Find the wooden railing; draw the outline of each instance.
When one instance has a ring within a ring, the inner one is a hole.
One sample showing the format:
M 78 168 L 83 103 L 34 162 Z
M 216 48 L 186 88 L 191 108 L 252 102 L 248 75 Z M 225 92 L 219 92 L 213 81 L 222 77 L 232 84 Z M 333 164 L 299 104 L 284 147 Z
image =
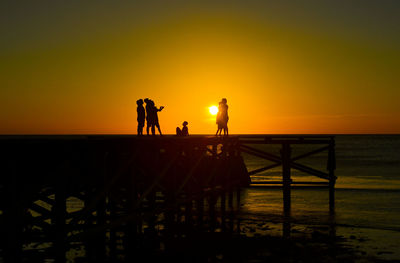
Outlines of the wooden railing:
M 266 172 L 277 167 L 282 167 L 282 181 L 258 181 L 252 180 L 251 185 L 279 185 L 283 187 L 284 210 L 289 211 L 291 206 L 290 195 L 292 185 L 325 186 L 329 187 L 329 206 L 332 212 L 334 208 L 334 191 L 335 183 L 337 178 L 334 173 L 336 168 L 335 153 L 335 140 L 334 136 L 322 135 L 241 135 L 239 138 L 241 152 L 266 160 L 273 163 L 247 172 L 252 177 L 255 175 Z M 327 160 L 326 170 L 317 169 L 299 162 L 302 160 L 323 152 L 327 152 Z M 292 169 L 300 171 L 306 174 L 317 177 L 323 181 L 292 181 L 291 174 Z M 256 148 L 255 145 L 281 145 L 280 154 L 273 153 L 265 149 Z M 301 145 L 315 146 L 295 156 L 292 156 L 292 150 Z

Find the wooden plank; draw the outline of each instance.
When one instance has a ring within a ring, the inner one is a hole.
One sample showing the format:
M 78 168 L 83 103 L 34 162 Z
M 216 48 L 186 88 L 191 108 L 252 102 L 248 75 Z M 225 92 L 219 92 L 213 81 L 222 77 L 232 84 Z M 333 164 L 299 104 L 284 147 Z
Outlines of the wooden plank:
M 316 185 L 327 185 L 330 183 L 328 182 L 317 182 L 313 181 L 309 182 L 303 181 L 291 181 L 291 184 L 296 184 L 301 185 L 299 184 Z M 251 182 L 251 185 L 264 184 L 283 184 L 283 181 L 255 181 Z
M 256 169 L 252 171 L 248 172 L 248 175 L 251 176 L 264 171 L 277 167 L 281 165 L 281 163 L 276 163 L 278 164 L 273 164 L 262 168 Z
M 241 145 L 242 150 L 244 148 L 248 150 L 262 155 L 270 159 L 275 161 L 276 162 L 281 162 L 282 158 L 278 156 L 271 153 L 266 152 L 246 145 Z
M 258 140 L 244 139 L 240 139 L 240 143 L 243 145 L 244 144 L 286 144 L 284 143 L 291 144 L 329 144 L 329 141 L 327 140 L 316 140 L 318 139 L 312 140 L 268 140 Z
M 315 135 L 297 134 L 274 134 L 264 135 L 248 134 L 244 134 L 242 135 L 237 135 L 236 137 L 240 139 L 243 138 L 267 138 L 271 139 L 278 138 L 301 138 L 305 139 L 314 138 L 326 138 L 326 139 L 334 137 L 335 136 L 329 135 Z
M 35 203 L 32 203 L 30 209 L 40 214 L 45 217 L 46 217 L 50 216 L 51 212 L 51 211 Z
M 329 175 L 326 173 L 315 169 L 301 164 L 295 162 L 291 162 L 290 164 L 293 168 L 318 177 L 324 179 L 329 179 Z
M 280 163 L 282 161 L 275 159 L 277 158 L 271 158 L 262 154 L 258 153 L 245 149 L 241 148 L 241 151 L 251 155 L 253 155 L 257 157 L 261 158 L 274 162 Z
M 329 146 L 324 146 L 324 147 L 314 150 L 310 152 L 305 153 L 301 155 L 299 155 L 291 159 L 291 161 L 295 161 L 312 155 L 322 152 L 329 149 Z

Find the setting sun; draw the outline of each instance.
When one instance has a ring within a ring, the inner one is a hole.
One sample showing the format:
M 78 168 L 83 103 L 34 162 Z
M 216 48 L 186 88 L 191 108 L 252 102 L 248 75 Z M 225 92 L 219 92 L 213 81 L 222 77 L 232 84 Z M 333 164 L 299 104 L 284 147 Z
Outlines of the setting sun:
M 210 114 L 215 115 L 218 113 L 218 107 L 214 106 L 210 106 L 212 107 L 209 107 L 209 110 Z

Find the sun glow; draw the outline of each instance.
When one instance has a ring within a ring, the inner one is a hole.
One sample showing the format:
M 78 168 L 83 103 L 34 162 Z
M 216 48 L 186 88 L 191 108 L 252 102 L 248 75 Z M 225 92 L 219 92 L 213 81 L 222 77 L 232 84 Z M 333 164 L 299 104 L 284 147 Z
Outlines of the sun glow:
M 210 106 L 212 107 L 209 107 L 209 111 L 211 115 L 216 115 L 218 112 L 218 107 L 214 106 Z

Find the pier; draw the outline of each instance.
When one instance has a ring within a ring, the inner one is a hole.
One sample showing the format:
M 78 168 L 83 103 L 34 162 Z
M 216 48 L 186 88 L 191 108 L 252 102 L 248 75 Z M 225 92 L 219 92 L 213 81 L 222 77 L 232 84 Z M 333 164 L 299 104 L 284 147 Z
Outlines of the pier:
M 0 157 L 1 176 L 0 187 L 0 217 L 1 223 L 0 256 L 5 262 L 46 261 L 65 262 L 68 257 L 80 258 L 84 262 L 122 262 L 147 257 L 150 252 L 161 255 L 166 251 L 173 251 L 174 247 L 188 239 L 201 239 L 202 234 L 218 232 L 229 235 L 240 232 L 240 223 L 234 215 L 240 208 L 240 192 L 244 187 L 277 185 L 283 188 L 284 211 L 290 211 L 290 190 L 294 185 L 325 186 L 329 189 L 330 209 L 334 209 L 335 161 L 334 138 L 330 136 L 277 136 L 245 135 L 224 137 L 206 136 L 178 137 L 174 136 L 152 137 L 143 137 L 115 135 L 103 136 L 0 136 Z M 322 152 L 327 152 L 326 172 L 301 163 L 302 159 Z M 273 163 L 248 172 L 244 158 L 245 153 Z M 282 181 L 255 180 L 256 175 L 282 166 Z M 317 177 L 323 182 L 296 182 L 291 179 L 292 168 Z M 300 145 L 311 145 L 317 147 L 295 156 L 291 153 Z M 273 144 L 280 154 L 269 152 L 257 146 Z

